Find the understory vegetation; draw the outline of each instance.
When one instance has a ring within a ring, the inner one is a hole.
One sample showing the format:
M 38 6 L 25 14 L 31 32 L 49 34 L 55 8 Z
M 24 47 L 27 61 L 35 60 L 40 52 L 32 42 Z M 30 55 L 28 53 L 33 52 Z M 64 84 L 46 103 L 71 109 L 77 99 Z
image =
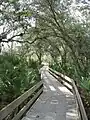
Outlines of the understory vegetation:
M 0 55 L 0 109 L 4 107 L 6 105 L 11 102 L 19 96 L 29 89 L 39 81 L 40 81 L 40 78 L 38 70 L 37 62 L 34 61 L 29 59 L 28 62 L 26 58 L 21 56 L 21 55 L 12 54 L 8 53 L 4 53 L 3 55 Z

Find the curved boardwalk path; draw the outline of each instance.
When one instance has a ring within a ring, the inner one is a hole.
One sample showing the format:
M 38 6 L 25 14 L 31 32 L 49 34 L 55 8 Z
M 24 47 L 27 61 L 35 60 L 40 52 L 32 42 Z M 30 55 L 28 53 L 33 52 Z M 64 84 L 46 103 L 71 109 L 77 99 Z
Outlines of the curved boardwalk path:
M 23 120 L 81 120 L 79 119 L 78 108 L 77 103 L 74 95 L 58 81 L 46 70 L 43 70 L 42 73 L 42 77 L 44 85 L 44 90 L 42 94 L 37 100 L 34 104 L 22 119 Z

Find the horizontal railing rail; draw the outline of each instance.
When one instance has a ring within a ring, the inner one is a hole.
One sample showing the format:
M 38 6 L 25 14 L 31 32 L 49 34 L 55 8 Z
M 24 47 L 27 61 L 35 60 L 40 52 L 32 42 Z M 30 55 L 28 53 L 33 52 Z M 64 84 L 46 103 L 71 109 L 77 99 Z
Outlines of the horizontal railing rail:
M 63 84 L 66 88 L 72 92 L 73 92 L 72 89 L 72 82 L 69 78 L 68 80 L 63 77 L 64 75 L 58 72 L 53 70 L 54 69 L 49 68 L 49 73 L 53 75 L 59 82 L 61 82 L 61 84 Z M 55 74 L 53 74 L 53 73 L 54 73 Z M 67 79 L 67 76 L 66 77 Z M 60 80 L 60 78 L 61 78 L 61 79 Z
M 34 102 L 39 96 L 43 91 L 43 84 L 41 80 L 40 82 L 39 82 L 30 89 L 23 94 L 8 105 L 1 110 L 0 113 L 0 120 L 17 120 L 21 118 L 21 117 L 25 112 Z
M 80 115 L 81 115 L 81 120 L 88 120 L 83 104 L 83 103 L 79 93 L 74 81 L 74 80 L 66 76 L 66 75 L 64 75 L 50 68 L 49 69 L 50 74 L 53 74 L 54 77 L 55 77 L 55 75 L 62 79 L 64 81 L 73 86 L 72 87 L 77 100 L 78 106 L 79 106 Z M 54 74 L 56 74 L 54 75 Z M 59 80 L 60 81 L 60 79 Z

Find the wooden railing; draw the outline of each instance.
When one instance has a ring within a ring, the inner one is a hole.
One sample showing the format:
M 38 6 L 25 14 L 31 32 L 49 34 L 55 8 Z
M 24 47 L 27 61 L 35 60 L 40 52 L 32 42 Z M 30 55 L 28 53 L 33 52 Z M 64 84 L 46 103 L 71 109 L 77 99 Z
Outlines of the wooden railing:
M 72 82 L 70 78 L 69 77 L 67 81 L 67 76 L 65 76 L 62 74 L 56 71 L 54 71 L 54 70 L 49 68 L 49 73 L 53 75 L 59 82 L 61 82 L 61 84 L 63 84 L 66 88 L 72 92 L 73 92 L 72 87 Z M 55 74 L 53 74 L 53 73 L 54 73 Z M 61 78 L 63 79 L 60 79 Z
M 81 119 L 82 120 L 88 120 L 86 113 L 84 108 L 83 103 L 77 88 L 73 79 L 70 78 L 65 75 L 62 74 L 50 68 L 49 69 L 49 73 L 51 74 L 56 78 L 58 78 L 56 79 L 63 83 L 64 86 L 68 88 L 72 93 L 73 91 L 76 97 L 79 108 Z M 72 91 L 71 88 L 69 88 L 66 84 L 65 86 L 65 82 L 72 86 Z M 60 80 L 60 78 L 61 78 L 61 79 Z
M 8 105 L 1 110 L 0 113 L 0 120 L 19 120 L 22 116 L 27 110 L 35 101 L 39 96 L 42 92 L 43 90 L 43 84 L 41 80 L 40 82 L 39 82 L 34 86 L 23 94 Z

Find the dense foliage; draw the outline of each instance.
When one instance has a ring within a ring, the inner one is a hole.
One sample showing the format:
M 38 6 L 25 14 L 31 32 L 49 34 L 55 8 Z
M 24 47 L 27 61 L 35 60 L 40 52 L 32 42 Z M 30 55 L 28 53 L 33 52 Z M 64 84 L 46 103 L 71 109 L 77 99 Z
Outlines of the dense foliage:
M 26 58 L 22 57 L 23 56 L 8 53 L 4 53 L 6 54 L 0 55 L 0 107 L 1 107 L 6 104 L 11 102 L 13 100 L 19 96 L 27 90 L 31 88 L 34 85 L 40 80 L 37 66 L 37 63 L 32 60 L 27 61 Z

